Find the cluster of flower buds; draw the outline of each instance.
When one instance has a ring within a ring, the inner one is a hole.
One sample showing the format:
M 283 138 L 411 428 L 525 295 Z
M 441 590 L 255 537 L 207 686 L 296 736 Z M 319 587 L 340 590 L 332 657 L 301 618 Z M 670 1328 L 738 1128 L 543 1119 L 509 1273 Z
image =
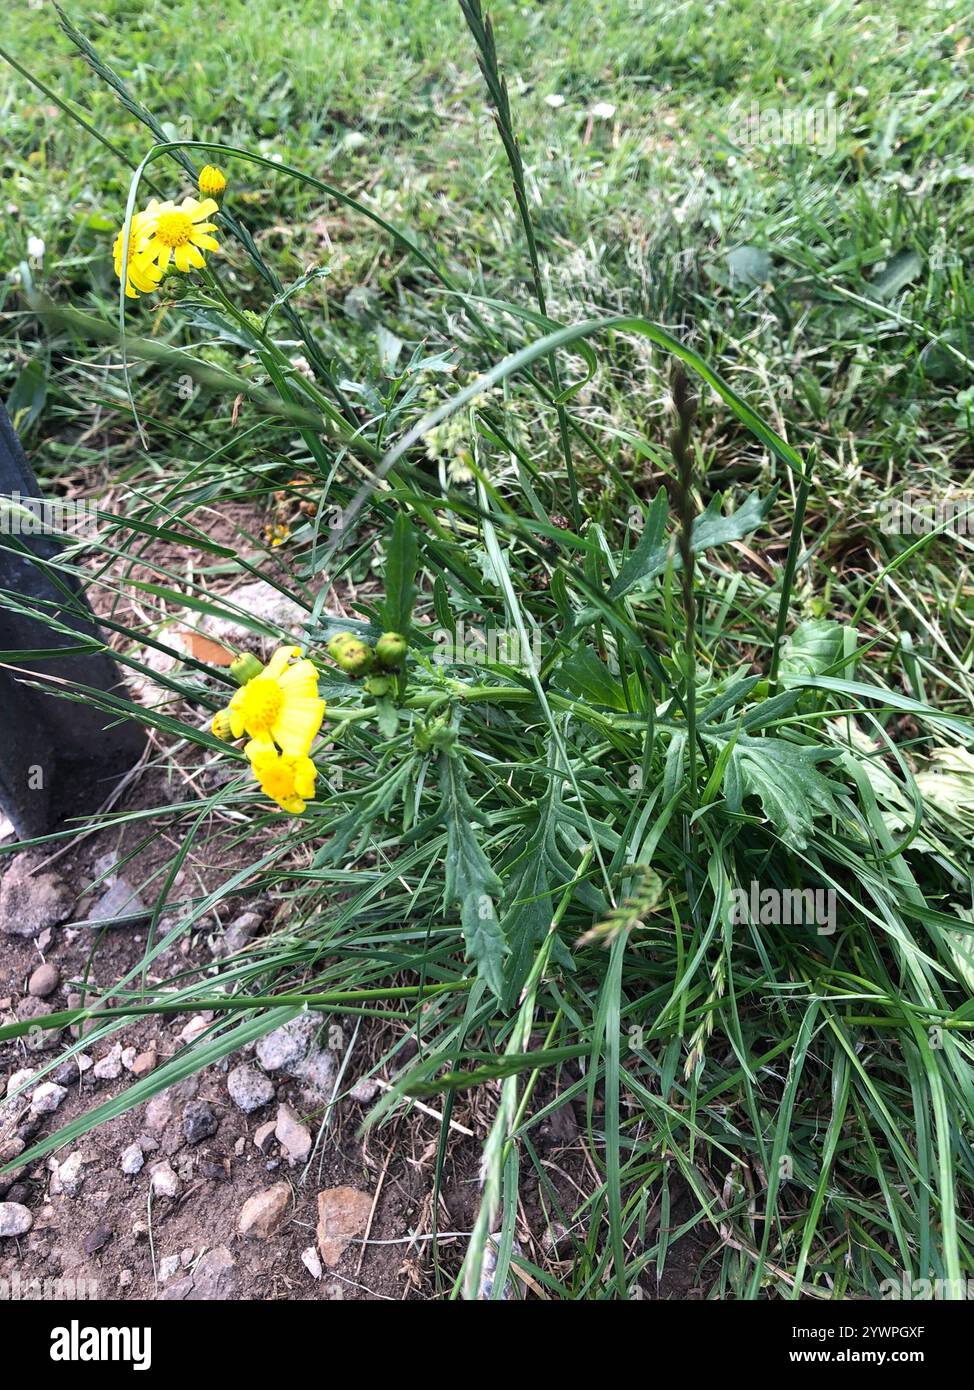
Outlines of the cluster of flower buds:
M 343 671 L 355 678 L 366 678 L 365 687 L 369 693 L 377 697 L 389 695 L 395 687 L 394 674 L 400 670 L 407 652 L 407 641 L 400 633 L 386 632 L 376 642 L 373 649 L 366 641 L 350 632 L 343 632 L 332 637 L 327 644 L 328 654 Z

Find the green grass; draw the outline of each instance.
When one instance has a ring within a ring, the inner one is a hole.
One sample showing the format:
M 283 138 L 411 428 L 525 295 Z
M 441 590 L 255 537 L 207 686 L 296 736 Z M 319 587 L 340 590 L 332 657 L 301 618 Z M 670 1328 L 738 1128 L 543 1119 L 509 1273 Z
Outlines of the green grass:
M 141 453 L 120 375 L 109 242 L 123 215 L 130 169 L 15 73 L 3 73 L 4 131 L 2 265 L 16 269 L 33 234 L 46 240 L 45 264 L 6 284 L 2 367 L 28 442 L 47 481 L 132 487 L 126 520 L 104 518 L 97 583 L 122 598 L 121 569 L 148 537 L 183 534 L 194 564 L 190 602 L 212 604 L 240 570 L 235 548 L 199 533 L 190 513 L 207 502 L 266 501 L 298 471 L 314 478 L 318 515 L 261 562 L 308 609 L 307 643 L 318 656 L 333 628 L 316 599 L 322 576 L 358 584 L 366 634 L 409 619 L 410 576 L 417 585 L 411 661 L 392 715 L 330 668 L 326 680 L 333 745 L 320 751 L 320 799 L 284 840 L 259 836 L 273 818 L 242 776 L 163 811 L 185 855 L 229 809 L 261 858 L 206 899 L 180 905 L 173 940 L 244 884 L 289 904 L 288 926 L 212 975 L 204 995 L 228 1004 L 204 1039 L 55 1143 L 267 1031 L 303 998 L 320 1010 L 390 1017 L 421 1046 L 381 1061 L 401 1082 L 374 1121 L 409 1095 L 442 1095 L 500 1079 L 485 1157 L 485 1199 L 464 1277 L 473 1282 L 487 1232 L 502 1229 L 500 1265 L 510 1259 L 518 1183 L 537 1185 L 547 1210 L 573 1234 L 570 1266 L 530 1272 L 556 1298 L 650 1295 L 688 1233 L 712 1297 L 875 1297 L 885 1279 L 972 1274 L 971 933 L 970 774 L 937 780 L 935 753 L 971 743 L 971 606 L 967 537 L 893 538 L 878 526 L 890 496 L 967 487 L 971 471 L 971 86 L 965 6 L 749 5 L 496 4 L 492 16 L 523 168 L 512 179 L 459 6 L 408 1 L 293 7 L 254 26 L 252 8 L 231 3 L 203 27 L 190 6 L 111 6 L 74 20 L 170 138 L 232 145 L 263 162 L 231 158 L 229 209 L 255 236 L 252 250 L 230 238 L 202 295 L 127 312 L 132 393 L 151 450 Z M 152 137 L 76 57 L 48 11 L 24 11 L 4 46 L 137 164 Z M 780 890 L 813 884 L 838 894 L 836 934 L 731 922 L 731 889 L 755 880 Z M 597 1181 L 566 1211 L 534 1141 L 547 1110 L 584 1098 Z M 541 634 L 538 668 L 436 666 L 428 628 L 462 622 Z M 772 109 L 835 105 L 836 148 L 735 147 L 730 134 L 753 101 Z M 227 754 L 198 728 L 221 688 L 191 663 L 164 681 L 194 716 L 152 715 L 174 758 L 223 766 Z M 267 311 L 266 271 L 288 285 L 316 264 L 328 269 L 290 301 L 324 362 L 315 385 L 287 371 L 300 339 L 280 313 L 257 339 L 240 309 Z M 175 979 L 176 995 L 144 994 L 142 967 L 115 987 L 107 1034 L 137 1008 L 201 1008 L 201 984 Z M 689 436 L 673 437 L 674 345 L 700 398 Z M 182 571 L 137 592 L 153 624 L 186 602 Z M 146 634 L 119 620 L 120 659 L 138 670 Z M 80 321 L 37 314 L 51 301 L 108 325 L 99 344 Z M 450 488 L 445 467 L 463 448 L 478 482 Z M 326 522 L 336 504 L 354 524 L 335 554 Z M 158 835 L 159 808 L 107 818 Z M 280 161 L 344 192 L 356 208 L 274 167 Z M 371 211 L 415 241 L 422 258 L 367 220 Z M 713 504 L 697 540 L 689 582 L 690 515 Z M 148 174 L 172 185 L 186 179 L 167 155 Z M 202 383 L 190 400 L 174 389 L 187 369 Z M 463 1285 L 454 1268 L 436 1271 L 444 1295 Z M 421 1011 L 400 989 L 437 988 Z

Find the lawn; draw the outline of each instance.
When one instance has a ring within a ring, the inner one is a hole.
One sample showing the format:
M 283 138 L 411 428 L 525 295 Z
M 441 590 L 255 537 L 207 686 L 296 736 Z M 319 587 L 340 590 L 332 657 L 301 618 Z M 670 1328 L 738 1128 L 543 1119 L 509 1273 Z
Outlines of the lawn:
M 153 919 L 140 963 L 99 989 L 106 1040 L 142 1009 L 209 1009 L 210 1029 L 145 1079 L 34 1141 L 37 1159 L 267 1032 L 304 1005 L 382 1033 L 369 1063 L 388 1082 L 368 1120 L 379 1133 L 419 1099 L 442 1117 L 430 1184 L 442 1184 L 457 1106 L 483 1149 L 483 1191 L 462 1258 L 431 1261 L 423 1296 L 476 1295 L 494 1231 L 500 1291 L 559 1299 L 876 1297 L 905 1280 L 974 1278 L 972 615 L 969 522 L 974 406 L 974 114 L 968 5 L 575 2 L 490 5 L 496 53 L 477 7 L 431 0 L 217 7 L 108 1 L 97 11 L 46 6 L 18 8 L 1 42 L 0 388 L 45 489 L 101 505 L 98 537 L 53 567 L 83 578 L 127 675 L 157 682 L 136 713 L 152 734 L 153 800 L 100 813 L 96 824 L 133 832 L 132 854 L 171 846 L 142 885 Z M 261 578 L 296 605 L 327 709 L 308 806 L 298 817 L 260 797 L 243 751 L 209 732 L 236 685 L 212 645 L 178 646 L 185 624 L 236 616 L 258 641 L 287 641 L 287 624 L 233 609 L 240 583 Z M 112 253 L 136 165 L 161 141 L 131 206 L 190 192 L 200 165 L 218 163 L 230 177 L 207 270 L 126 302 L 123 345 Z M 271 898 L 274 927 L 206 972 L 166 957 L 243 892 Z M 186 892 L 178 871 L 216 833 L 235 866 Z M 579 1120 L 566 1182 L 539 1137 L 567 1104 Z M 408 638 L 408 657 L 384 659 L 377 639 L 391 630 Z M 344 631 L 366 644 L 360 669 L 333 642 Z M 526 1229 L 517 1197 L 529 1190 L 539 1229 Z M 0 1042 L 25 1032 L 0 1018 Z

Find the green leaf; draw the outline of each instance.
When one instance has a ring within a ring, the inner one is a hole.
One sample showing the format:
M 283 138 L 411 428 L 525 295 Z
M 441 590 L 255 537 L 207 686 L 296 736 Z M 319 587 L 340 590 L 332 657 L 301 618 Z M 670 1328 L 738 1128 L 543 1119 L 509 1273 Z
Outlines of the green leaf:
M 664 489 L 660 489 L 649 509 L 645 520 L 642 534 L 636 547 L 624 565 L 610 589 L 610 596 L 614 598 L 626 593 L 650 568 L 661 550 L 665 553 L 663 542 L 665 524 L 668 510 L 667 495 Z
M 884 302 L 888 302 L 921 274 L 925 262 L 915 250 L 903 250 L 894 255 L 883 270 L 869 283 L 872 295 Z
M 411 625 L 412 611 L 416 596 L 415 578 L 418 564 L 418 551 L 414 524 L 405 512 L 399 512 L 394 523 L 386 556 L 385 571 L 385 599 L 381 612 L 385 630 L 408 636 Z
M 695 521 L 692 536 L 692 548 L 695 553 L 741 539 L 755 530 L 764 522 L 773 504 L 777 489 L 773 489 L 765 498 L 754 492 L 732 513 L 725 515 L 721 510 L 721 495 L 713 497 L 707 508 Z M 682 562 L 668 542 L 654 544 L 647 541 L 652 529 L 649 522 L 642 541 L 609 590 L 609 597 L 616 600 L 638 585 L 645 585 L 664 571 L 669 562 L 678 570 Z M 650 513 L 655 521 L 656 503 Z
M 569 658 L 562 661 L 557 673 L 556 682 L 558 688 L 574 696 L 580 697 L 593 704 L 623 710 L 627 708 L 624 691 L 621 683 L 590 646 L 575 651 Z
M 463 765 L 460 756 L 444 753 L 439 756 L 442 795 L 441 814 L 447 830 L 444 903 L 447 909 L 459 902 L 468 960 L 476 963 L 479 974 L 498 998 L 503 996 L 503 961 L 508 949 L 493 902 L 502 892 L 502 885 L 487 859 L 472 826 L 481 818 L 466 789 Z
M 551 890 L 574 880 L 575 872 L 560 849 L 557 840 L 563 814 L 561 784 L 557 778 L 552 778 L 526 845 L 513 865 L 505 890 L 506 909 L 500 924 L 510 953 L 505 963 L 506 1005 L 513 1008 L 526 981 L 538 949 L 549 931 L 553 913 Z M 574 970 L 575 966 L 568 947 L 559 936 L 552 945 L 552 958 L 565 969 Z M 588 884 L 579 884 L 577 898 L 598 913 L 604 906 L 604 900 Z
M 724 772 L 723 791 L 728 808 L 733 812 L 741 811 L 745 796 L 753 795 L 758 798 L 767 819 L 783 841 L 793 849 L 805 848 L 816 815 L 842 818 L 844 811 L 839 799 L 847 796 L 847 789 L 818 771 L 818 764 L 838 758 L 842 750 L 799 744 L 776 738 L 753 739 L 741 732 L 733 746 Z M 726 742 L 705 733 L 706 741 L 718 744 Z
M 837 665 L 842 658 L 844 626 L 834 621 L 812 619 L 801 622 L 783 646 L 779 670 L 781 674 L 804 675 L 821 675 Z
M 754 245 L 742 245 L 731 251 L 727 257 L 728 268 L 730 272 L 731 282 L 739 282 L 745 285 L 752 286 L 767 282 L 770 278 L 772 270 L 772 261 L 770 255 L 764 250 Z
M 25 437 L 42 413 L 47 398 L 47 377 L 43 363 L 35 357 L 24 368 L 18 376 L 7 401 L 7 412 L 15 429 L 21 437 Z

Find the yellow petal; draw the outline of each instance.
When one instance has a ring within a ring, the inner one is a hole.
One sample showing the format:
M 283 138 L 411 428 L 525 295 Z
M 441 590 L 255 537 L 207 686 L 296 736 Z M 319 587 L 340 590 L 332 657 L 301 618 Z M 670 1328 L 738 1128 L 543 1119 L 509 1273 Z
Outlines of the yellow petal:
M 312 662 L 306 658 L 297 661 L 283 672 L 278 679 L 279 684 L 289 697 L 293 696 L 316 697 L 318 684 L 318 671 Z
M 301 653 L 301 648 L 297 646 L 281 646 L 276 649 L 267 665 L 264 674 L 268 677 L 279 681 L 283 673 L 287 670 L 289 662 L 294 658 L 299 657 Z
M 306 756 L 321 725 L 325 708 L 324 701 L 318 698 L 289 697 L 271 731 L 273 738 L 286 755 L 297 758 Z

